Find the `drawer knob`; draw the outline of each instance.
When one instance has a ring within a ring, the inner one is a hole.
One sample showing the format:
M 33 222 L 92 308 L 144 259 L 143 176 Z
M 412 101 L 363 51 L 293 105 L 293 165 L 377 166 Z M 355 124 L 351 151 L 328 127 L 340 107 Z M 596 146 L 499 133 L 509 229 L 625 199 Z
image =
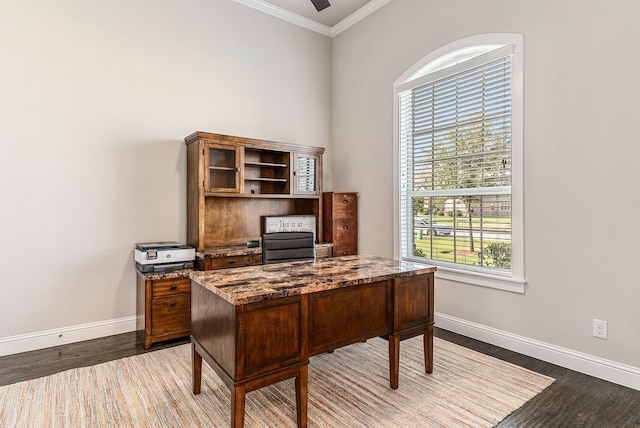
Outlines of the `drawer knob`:
M 237 262 L 234 260 L 229 260 L 229 264 L 234 264 Z
M 341 201 L 345 204 L 346 204 L 350 202 L 346 199 L 344 199 Z
M 170 290 L 175 290 L 179 287 L 175 284 L 173 284 L 170 288 Z
M 342 255 L 343 254 L 344 255 L 348 255 L 348 251 L 343 251 Z
M 343 228 L 343 229 L 347 230 L 345 229 L 348 229 L 348 225 L 344 225 Z
M 169 306 L 173 306 L 172 307 L 177 305 L 177 302 L 175 301 L 172 302 L 171 303 L 170 301 Z

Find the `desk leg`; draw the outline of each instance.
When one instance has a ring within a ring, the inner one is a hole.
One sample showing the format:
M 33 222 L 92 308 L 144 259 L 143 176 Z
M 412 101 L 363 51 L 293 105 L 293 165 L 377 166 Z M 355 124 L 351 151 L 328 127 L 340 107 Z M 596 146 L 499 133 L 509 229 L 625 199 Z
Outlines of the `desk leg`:
M 231 412 L 231 428 L 242 428 L 244 425 L 245 401 L 245 385 L 240 385 L 232 388 L 231 393 L 231 403 L 232 407 Z
M 433 373 L 433 325 L 429 325 L 427 331 L 423 336 L 424 357 L 425 361 L 425 369 L 426 373 Z
M 201 385 L 202 363 L 202 357 L 196 350 L 194 341 L 192 343 L 192 382 L 193 394 L 198 395 L 201 391 Z
M 298 375 L 295 380 L 296 392 L 297 423 L 298 428 L 307 428 L 307 408 L 308 386 L 308 365 L 304 365 L 300 367 Z
M 389 350 L 389 363 L 390 381 L 390 385 L 391 389 L 398 389 L 399 381 L 399 370 L 400 348 L 400 339 L 398 336 L 390 335 L 388 336 Z

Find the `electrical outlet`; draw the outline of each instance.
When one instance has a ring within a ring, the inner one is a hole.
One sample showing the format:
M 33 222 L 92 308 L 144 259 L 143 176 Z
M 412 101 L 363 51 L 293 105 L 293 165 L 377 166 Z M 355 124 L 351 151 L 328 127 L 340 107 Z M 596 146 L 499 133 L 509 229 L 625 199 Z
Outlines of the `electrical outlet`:
M 593 336 L 598 338 L 607 339 L 608 333 L 608 325 L 607 321 L 599 320 L 597 319 L 593 319 Z

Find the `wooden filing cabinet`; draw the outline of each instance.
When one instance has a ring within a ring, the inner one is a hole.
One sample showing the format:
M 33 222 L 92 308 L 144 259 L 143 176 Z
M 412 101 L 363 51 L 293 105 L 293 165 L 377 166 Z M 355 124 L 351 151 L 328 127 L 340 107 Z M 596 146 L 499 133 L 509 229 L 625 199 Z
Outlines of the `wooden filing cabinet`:
M 191 285 L 189 275 L 190 269 L 165 273 L 144 273 L 137 271 L 137 328 L 138 335 L 145 349 L 150 348 L 154 343 L 190 335 L 191 329 Z
M 358 194 L 354 192 L 323 192 L 323 201 L 324 241 L 333 243 L 333 256 L 336 257 L 357 254 L 357 231 L 358 227 L 357 212 L 357 202 Z

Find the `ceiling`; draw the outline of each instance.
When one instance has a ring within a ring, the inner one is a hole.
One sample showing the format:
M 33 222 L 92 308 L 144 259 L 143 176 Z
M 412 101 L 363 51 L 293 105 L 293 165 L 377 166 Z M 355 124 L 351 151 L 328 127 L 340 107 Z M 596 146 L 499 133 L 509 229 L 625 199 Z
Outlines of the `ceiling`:
M 305 17 L 330 27 L 332 27 L 370 2 L 370 0 L 330 0 L 330 6 L 320 12 L 317 11 L 310 0 L 264 0 L 267 2 L 298 15 Z

